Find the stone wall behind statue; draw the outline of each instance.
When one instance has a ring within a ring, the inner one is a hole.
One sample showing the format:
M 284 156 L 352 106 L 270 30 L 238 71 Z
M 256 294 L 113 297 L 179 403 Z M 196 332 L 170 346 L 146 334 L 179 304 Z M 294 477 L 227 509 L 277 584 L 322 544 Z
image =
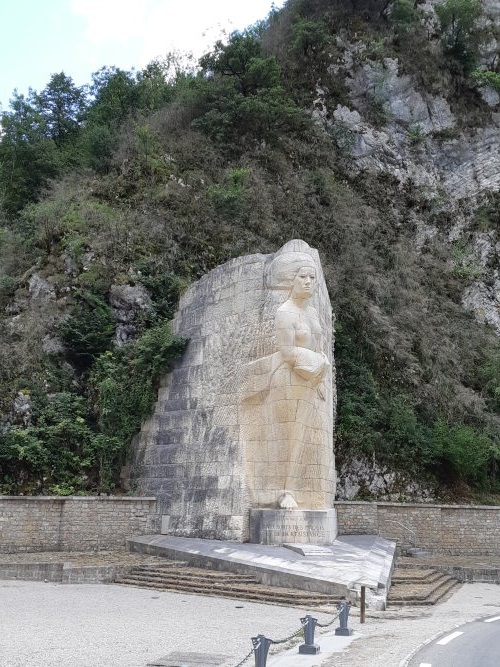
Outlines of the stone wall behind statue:
M 437 553 L 468 556 L 479 555 L 500 555 L 500 506 L 448 505 L 375 502 L 337 501 L 336 505 L 339 534 L 365 534 L 376 535 Z
M 119 497 L 88 497 L 24 496 L 0 496 L 0 553 L 59 551 L 94 551 L 125 548 L 127 537 L 152 533 L 157 522 L 155 498 Z
M 275 255 L 255 254 L 234 259 L 212 271 L 190 287 L 181 299 L 174 323 L 175 332 L 189 340 L 186 352 L 166 378 L 160 390 L 154 414 L 145 424 L 134 445 L 131 463 L 133 490 L 142 495 L 153 495 L 158 498 L 159 512 L 162 516 L 162 532 L 180 536 L 244 540 L 248 538 L 248 517 L 251 504 L 246 482 L 245 455 L 239 427 L 242 367 L 275 351 L 274 318 L 277 306 L 287 298 L 287 294 L 272 296 L 272 308 L 265 282 L 266 270 Z M 333 366 L 331 306 L 318 259 L 320 276 L 313 304 L 322 315 L 322 326 L 328 333 L 329 356 Z M 328 400 L 335 406 L 334 390 L 330 383 Z M 318 252 L 309 248 L 316 258 Z

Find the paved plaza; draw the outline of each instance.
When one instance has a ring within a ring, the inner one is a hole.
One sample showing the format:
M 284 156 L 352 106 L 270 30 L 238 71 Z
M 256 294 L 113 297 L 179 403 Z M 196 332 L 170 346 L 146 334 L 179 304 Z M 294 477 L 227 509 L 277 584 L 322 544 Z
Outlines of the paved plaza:
M 262 633 L 269 637 L 279 639 L 289 636 L 300 627 L 300 618 L 306 610 L 227 599 L 158 591 L 114 585 L 69 585 L 39 582 L 0 581 L 0 667 L 144 667 L 170 655 L 188 654 L 206 656 L 206 666 L 210 665 L 210 656 L 227 656 L 223 667 L 233 667 L 251 650 L 250 637 Z M 323 652 L 315 657 L 297 655 L 297 649 L 280 646 L 281 652 L 269 658 L 268 667 L 341 667 L 345 666 L 398 667 L 425 641 L 472 619 L 500 613 L 500 587 L 493 584 L 467 584 L 440 606 L 368 613 L 367 623 L 361 627 L 356 609 L 349 622 L 355 633 L 352 644 L 334 636 L 331 628 L 317 638 Z M 314 612 L 322 622 L 329 621 L 328 616 Z M 244 664 L 253 666 L 253 657 Z

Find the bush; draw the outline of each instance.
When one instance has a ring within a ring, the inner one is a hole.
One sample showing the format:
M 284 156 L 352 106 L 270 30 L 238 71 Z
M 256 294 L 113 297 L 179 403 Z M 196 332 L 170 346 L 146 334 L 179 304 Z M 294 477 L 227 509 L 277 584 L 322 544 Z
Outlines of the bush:
M 394 0 L 392 7 L 391 16 L 394 26 L 396 34 L 400 36 L 403 36 L 413 31 L 420 20 L 420 16 L 415 4 L 412 0 Z
M 472 76 L 478 83 L 487 85 L 495 90 L 500 93 L 500 72 L 489 70 L 475 70 L 472 74 Z
M 472 70 L 479 56 L 479 47 L 482 33 L 478 26 L 478 19 L 483 15 L 479 0 L 447 0 L 442 4 L 435 5 L 435 10 L 439 20 L 443 42 L 446 52 L 460 64 L 466 73 Z
M 76 301 L 70 310 L 68 318 L 61 324 L 60 333 L 70 359 L 79 367 L 89 367 L 94 359 L 98 357 L 101 353 L 110 348 L 115 329 L 114 319 L 111 310 L 101 296 L 88 292 L 81 291 L 76 294 Z
M 91 381 L 96 397 L 98 425 L 102 434 L 108 437 L 119 438 L 122 453 L 130 442 L 131 438 L 138 432 L 144 419 L 150 414 L 157 392 L 160 376 L 168 370 L 173 362 L 182 352 L 186 342 L 173 336 L 169 322 L 162 322 L 143 333 L 134 343 L 117 350 L 105 352 L 97 360 L 92 370 Z
M 211 186 L 208 190 L 208 196 L 216 211 L 221 215 L 229 219 L 242 212 L 246 205 L 246 184 L 250 171 L 248 168 L 238 168 L 230 171 L 228 179 L 229 183 L 227 186 L 223 185 L 217 185 Z
M 281 132 L 285 130 L 294 131 L 303 126 L 305 118 L 302 111 L 286 96 L 280 82 L 280 68 L 275 58 L 263 56 L 259 39 L 250 31 L 242 33 L 233 33 L 227 45 L 217 42 L 214 51 L 204 56 L 200 61 L 203 76 L 208 84 L 198 88 L 197 104 L 203 111 L 201 115 L 193 121 L 193 126 L 203 131 L 214 140 L 231 143 L 240 142 L 242 138 L 249 137 L 259 140 L 276 140 Z
M 459 478 L 474 486 L 481 488 L 488 486 L 488 474 L 492 463 L 500 458 L 500 450 L 486 433 L 480 431 L 476 428 L 461 424 L 450 425 L 442 420 L 435 424 L 433 435 L 433 443 L 435 452 L 439 455 L 447 468 L 453 479 Z

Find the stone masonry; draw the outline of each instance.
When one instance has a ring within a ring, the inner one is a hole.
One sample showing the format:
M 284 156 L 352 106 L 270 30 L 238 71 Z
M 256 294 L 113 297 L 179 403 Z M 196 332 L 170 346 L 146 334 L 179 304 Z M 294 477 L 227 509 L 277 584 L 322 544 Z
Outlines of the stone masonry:
M 249 538 L 249 508 L 261 505 L 255 503 L 256 476 L 270 478 L 270 471 L 280 471 L 287 464 L 274 456 L 272 436 L 249 437 L 250 428 L 272 431 L 269 414 L 262 416 L 271 399 L 278 370 L 256 376 L 250 372 L 278 356 L 275 328 L 276 311 L 289 297 L 290 291 L 269 286 L 269 271 L 277 254 L 273 255 L 254 254 L 234 259 L 215 269 L 192 285 L 182 297 L 174 323 L 175 333 L 189 340 L 186 352 L 168 376 L 160 390 L 154 414 L 143 426 L 141 433 L 134 445 L 131 464 L 133 488 L 141 495 L 156 495 L 162 520 L 161 532 L 178 536 L 244 540 Z M 313 310 L 318 313 L 320 330 L 325 332 L 324 353 L 332 366 L 332 316 L 330 303 L 317 252 L 301 241 L 292 241 L 284 247 L 287 251 L 309 251 L 317 267 L 317 287 L 311 299 Z M 329 467 L 311 457 L 310 464 L 315 464 L 323 484 L 321 506 L 331 508 L 334 496 L 333 453 L 332 435 L 335 399 L 330 372 L 323 392 L 325 405 L 329 405 L 327 426 L 323 428 L 329 441 L 331 472 L 320 474 Z M 278 406 L 295 415 L 276 421 L 295 421 L 309 434 L 313 427 L 300 418 L 299 400 L 288 401 L 286 395 Z M 312 447 L 321 435 L 319 426 L 311 436 Z M 319 419 L 312 403 L 302 402 Z M 296 494 L 300 506 L 301 489 Z M 265 386 L 256 385 L 261 379 Z
M 435 505 L 400 503 L 341 502 L 334 503 L 337 510 L 339 534 L 378 534 L 382 537 L 428 550 L 434 553 L 441 553 L 453 555 L 500 555 L 500 507 L 495 506 Z
M 156 500 L 152 498 L 114 497 L 23 497 L 0 496 L 0 553 L 59 551 L 93 551 L 125 548 L 126 539 L 134 535 L 151 533 L 155 522 Z

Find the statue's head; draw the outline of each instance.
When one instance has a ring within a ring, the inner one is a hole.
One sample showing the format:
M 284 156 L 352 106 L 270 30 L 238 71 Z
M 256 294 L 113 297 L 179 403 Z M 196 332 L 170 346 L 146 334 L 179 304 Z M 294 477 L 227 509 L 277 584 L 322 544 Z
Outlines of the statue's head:
M 317 267 L 313 257 L 309 253 L 294 251 L 285 251 L 277 254 L 271 263 L 268 274 L 268 286 L 272 289 L 279 289 L 291 291 L 295 284 L 303 273 L 303 279 L 311 279 L 314 287 L 317 279 Z

